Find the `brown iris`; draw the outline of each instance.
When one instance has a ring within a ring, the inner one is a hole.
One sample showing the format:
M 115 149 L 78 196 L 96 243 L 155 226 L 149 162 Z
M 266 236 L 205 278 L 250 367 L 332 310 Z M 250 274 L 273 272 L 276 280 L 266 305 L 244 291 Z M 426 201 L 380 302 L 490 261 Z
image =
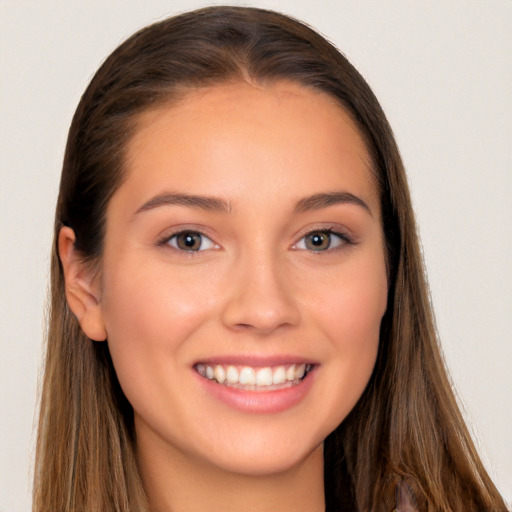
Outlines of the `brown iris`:
M 305 245 L 308 250 L 317 251 L 321 251 L 326 250 L 330 247 L 331 243 L 331 233 L 319 231 L 311 233 L 305 237 Z
M 176 240 L 176 244 L 179 249 L 186 251 L 198 251 L 202 244 L 202 238 L 201 234 L 194 232 L 190 232 L 185 232 L 179 233 L 175 236 Z

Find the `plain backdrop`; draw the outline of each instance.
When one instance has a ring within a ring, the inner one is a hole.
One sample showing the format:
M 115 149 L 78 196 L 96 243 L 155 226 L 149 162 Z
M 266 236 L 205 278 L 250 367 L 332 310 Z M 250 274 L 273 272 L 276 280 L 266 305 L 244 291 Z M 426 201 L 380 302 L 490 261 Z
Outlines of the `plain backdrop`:
M 408 171 L 443 350 L 465 415 L 488 469 L 507 500 L 512 503 L 512 273 L 511 269 L 512 173 L 512 1 L 401 1 L 366 2 L 347 0 L 267 0 L 253 3 L 231 2 L 278 9 L 309 22 L 338 46 L 366 78 L 379 99 L 394 130 Z M 212 3 L 190 0 L 54 1 L 0 0 L 0 375 L 0 512 L 25 512 L 29 510 L 36 396 L 54 207 L 67 130 L 79 97 L 101 61 L 124 39 L 140 27 L 174 13 Z

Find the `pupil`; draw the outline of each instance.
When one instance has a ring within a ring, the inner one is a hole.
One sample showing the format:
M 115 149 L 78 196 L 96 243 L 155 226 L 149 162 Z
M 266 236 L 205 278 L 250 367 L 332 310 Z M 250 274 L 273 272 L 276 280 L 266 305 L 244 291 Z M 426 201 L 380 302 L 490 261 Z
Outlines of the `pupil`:
M 308 239 L 307 244 L 311 249 L 316 250 L 320 249 L 323 250 L 329 248 L 330 242 L 330 237 L 328 233 L 324 233 L 320 232 L 321 233 L 315 233 L 310 235 Z
M 182 248 L 186 250 L 196 250 L 200 248 L 201 242 L 200 235 L 193 233 L 186 233 L 180 236 L 178 240 L 178 245 Z
M 324 243 L 325 237 L 326 236 L 322 234 L 322 235 L 317 234 L 313 236 L 313 240 L 312 241 L 315 246 L 320 246 Z

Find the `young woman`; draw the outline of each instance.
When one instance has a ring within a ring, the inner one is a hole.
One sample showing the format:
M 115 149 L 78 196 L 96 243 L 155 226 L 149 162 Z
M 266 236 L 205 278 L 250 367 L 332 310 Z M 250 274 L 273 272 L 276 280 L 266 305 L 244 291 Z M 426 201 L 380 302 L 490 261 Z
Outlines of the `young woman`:
M 34 511 L 354 511 L 463 511 L 505 510 L 505 505 L 481 464 L 454 399 L 438 348 L 404 171 L 392 133 L 379 105 L 365 81 L 336 49 L 306 26 L 280 14 L 251 8 L 215 7 L 184 14 L 150 26 L 128 39 L 102 65 L 82 98 L 69 133 L 56 216 L 52 276 L 52 301 L 37 451 Z

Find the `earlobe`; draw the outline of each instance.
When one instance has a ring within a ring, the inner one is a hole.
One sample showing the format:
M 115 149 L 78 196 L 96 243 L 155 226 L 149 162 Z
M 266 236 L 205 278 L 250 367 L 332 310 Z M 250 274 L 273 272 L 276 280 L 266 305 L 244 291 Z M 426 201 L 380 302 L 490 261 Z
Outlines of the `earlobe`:
M 98 275 L 90 267 L 84 263 L 75 249 L 75 235 L 73 230 L 67 226 L 60 229 L 58 241 L 58 249 L 64 275 L 66 298 L 70 308 L 76 317 L 84 333 L 91 339 L 97 341 L 103 341 L 107 338 L 100 299 L 100 289 Z

